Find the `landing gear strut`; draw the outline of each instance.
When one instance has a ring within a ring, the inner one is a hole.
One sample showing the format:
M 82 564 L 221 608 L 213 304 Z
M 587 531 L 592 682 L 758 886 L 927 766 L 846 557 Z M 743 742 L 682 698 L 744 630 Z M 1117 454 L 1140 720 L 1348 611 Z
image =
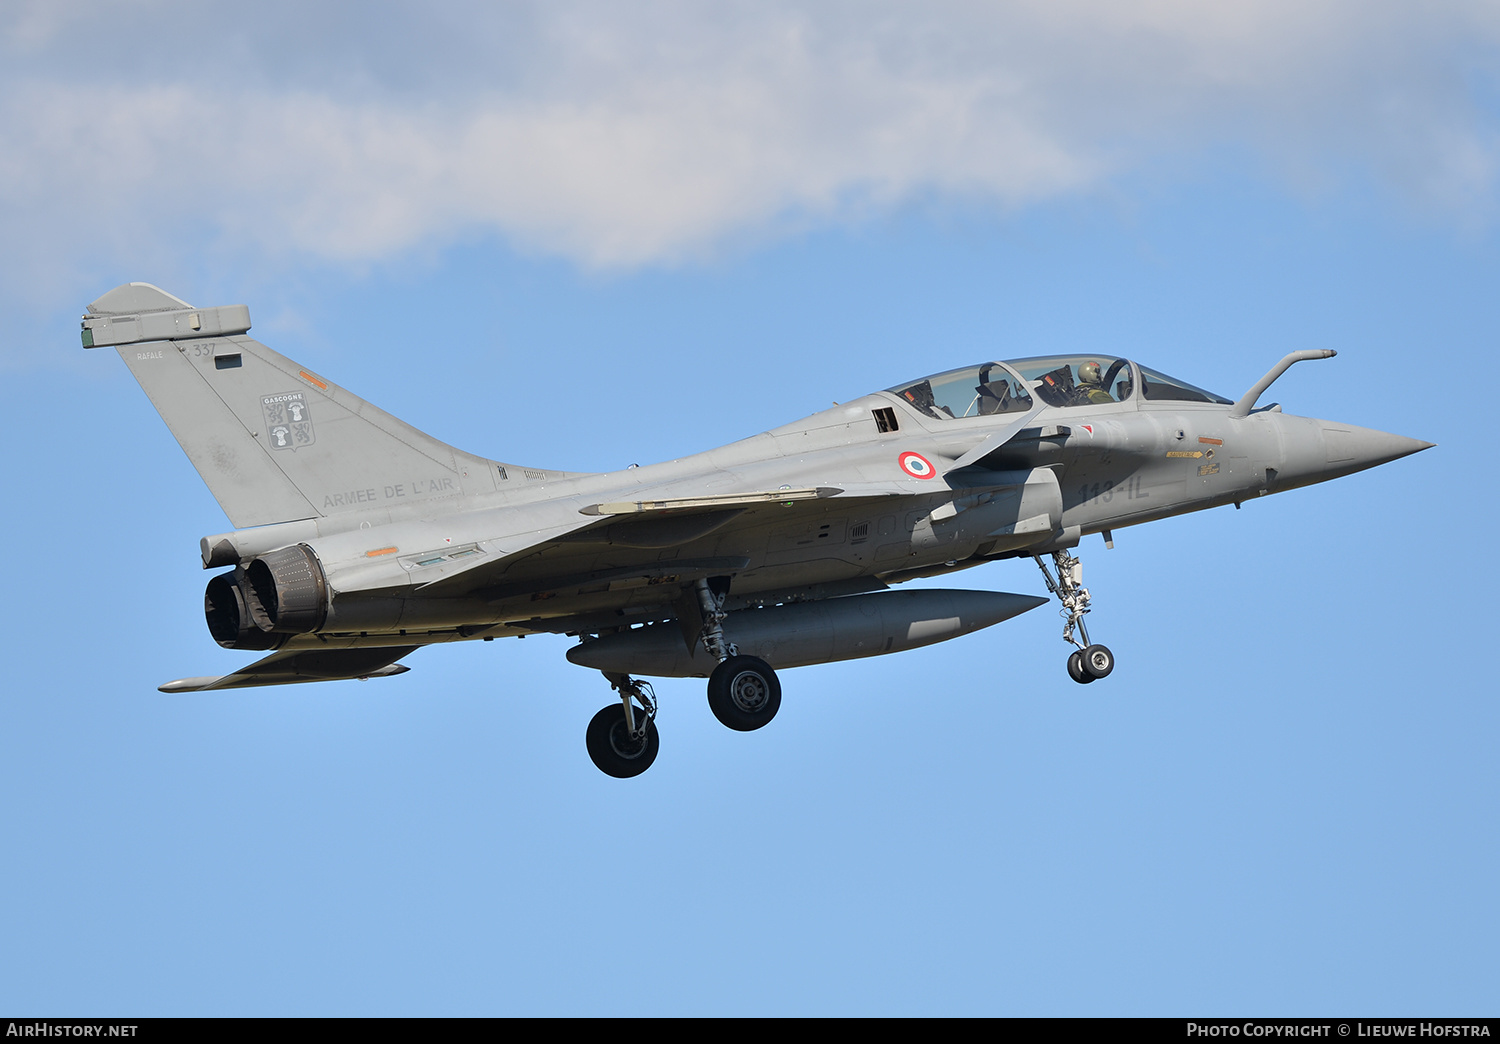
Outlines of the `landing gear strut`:
M 586 743 L 589 755 L 597 767 L 606 774 L 618 778 L 629 778 L 643 773 L 653 762 L 659 750 L 659 736 L 654 721 L 657 710 L 657 703 L 649 683 L 633 679 L 628 675 L 605 672 L 605 676 L 620 694 L 620 703 L 605 707 L 594 716 L 586 730 Z
M 724 637 L 723 623 L 727 615 L 722 607 L 729 588 L 726 579 L 697 580 L 695 590 L 703 622 L 701 637 L 705 650 L 720 662 L 709 678 L 708 699 L 711 711 L 722 724 L 736 731 L 753 731 L 769 723 L 778 711 L 781 700 L 781 688 L 777 676 L 768 663 L 758 657 L 738 654 L 738 648 Z
M 716 584 L 707 579 L 698 579 L 694 586 L 703 623 L 700 638 L 706 651 L 721 663 L 737 655 L 737 648 L 726 640 L 722 624 L 728 614 L 722 609 L 728 592 L 727 578 L 714 577 Z
M 1113 653 L 1104 645 L 1091 644 L 1083 618 L 1090 610 L 1090 594 L 1081 584 L 1081 561 L 1066 550 L 1058 550 L 1051 555 L 1057 574 L 1056 581 L 1040 556 L 1032 556 L 1042 571 L 1048 590 L 1058 597 L 1067 613 L 1063 639 L 1077 649 L 1068 656 L 1067 671 L 1076 683 L 1087 684 L 1110 675 L 1114 665 Z M 1075 629 L 1081 639 L 1075 638 Z
M 755 656 L 739 655 L 736 646 L 726 639 L 723 624 L 728 615 L 723 607 L 728 590 L 728 577 L 697 580 L 687 605 L 678 607 L 680 619 L 690 619 L 695 608 L 702 624 L 691 646 L 701 640 L 706 651 L 720 661 L 708 680 L 708 698 L 711 711 L 722 724 L 737 731 L 755 731 L 772 721 L 781 703 L 781 687 L 775 672 L 767 662 Z M 659 749 L 659 735 L 654 721 L 659 707 L 651 685 L 624 673 L 602 672 L 620 697 L 619 703 L 605 707 L 593 717 L 586 731 L 586 746 L 591 759 L 601 771 L 615 778 L 630 778 L 645 772 L 655 760 Z

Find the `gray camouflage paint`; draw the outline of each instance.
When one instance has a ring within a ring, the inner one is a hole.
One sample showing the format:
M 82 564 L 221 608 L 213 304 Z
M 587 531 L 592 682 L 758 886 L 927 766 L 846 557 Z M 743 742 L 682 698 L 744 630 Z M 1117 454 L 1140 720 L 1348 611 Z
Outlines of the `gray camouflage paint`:
M 237 530 L 203 538 L 204 566 L 245 566 L 261 554 L 300 543 L 312 550 L 328 581 L 327 615 L 317 633 L 284 635 L 272 655 L 231 676 L 169 682 L 172 691 L 395 673 L 384 666 L 421 645 L 540 632 L 602 635 L 678 617 L 685 590 L 702 577 L 732 576 L 729 611 L 871 593 L 901 581 L 1074 546 L 1083 536 L 1326 481 L 1419 451 L 1430 444 L 1383 432 L 1251 407 L 1288 360 L 1235 404 L 1129 400 L 1083 407 L 1034 406 L 1028 413 L 939 420 L 888 392 L 877 392 L 741 441 L 682 459 L 603 475 L 516 466 L 466 453 L 430 437 L 247 336 L 250 315 L 244 305 L 200 310 L 146 283 L 119 286 L 91 304 L 82 328 L 85 347 L 115 346 Z M 941 639 L 1005 619 L 1043 600 L 996 594 L 994 603 Z M 665 673 L 705 673 L 702 655 L 680 645 Z M 894 411 L 899 428 L 882 432 L 875 410 Z M 854 612 L 850 602 L 827 605 L 834 614 Z M 805 650 L 782 661 L 810 662 Z M 587 643 L 569 658 L 587 661 Z

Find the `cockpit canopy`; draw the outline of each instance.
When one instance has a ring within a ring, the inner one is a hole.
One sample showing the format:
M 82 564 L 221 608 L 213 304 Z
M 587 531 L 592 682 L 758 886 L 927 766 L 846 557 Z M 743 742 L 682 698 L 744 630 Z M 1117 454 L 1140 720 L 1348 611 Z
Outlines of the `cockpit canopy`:
M 923 414 L 940 419 L 954 419 L 968 417 L 1027 412 L 1033 408 L 1033 402 L 1027 387 L 1014 372 L 1001 363 L 992 362 L 950 371 L 889 390 L 902 398 Z
M 1138 393 L 1143 400 L 1228 404 L 1232 401 L 1125 359 L 1106 356 L 1048 356 L 989 363 L 949 371 L 889 389 L 924 415 L 943 420 L 1027 412 L 1034 408 L 1033 393 L 1044 405 L 1061 408 L 1110 405 L 1129 401 Z

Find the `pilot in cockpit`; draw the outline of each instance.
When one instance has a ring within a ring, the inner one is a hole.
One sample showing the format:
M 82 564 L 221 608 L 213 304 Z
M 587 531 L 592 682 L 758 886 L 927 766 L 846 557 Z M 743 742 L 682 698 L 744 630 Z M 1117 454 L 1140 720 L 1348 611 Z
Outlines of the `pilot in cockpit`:
M 1078 365 L 1078 385 L 1074 391 L 1074 402 L 1079 405 L 1105 404 L 1114 403 L 1114 399 L 1102 385 L 1100 364 L 1096 361 L 1089 361 Z

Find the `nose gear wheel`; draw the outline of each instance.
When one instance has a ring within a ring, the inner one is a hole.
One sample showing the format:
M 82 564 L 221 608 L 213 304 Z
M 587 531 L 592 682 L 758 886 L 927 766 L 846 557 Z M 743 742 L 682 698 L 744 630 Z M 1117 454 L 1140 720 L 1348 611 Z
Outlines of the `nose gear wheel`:
M 1108 676 L 1113 669 L 1114 663 L 1113 656 L 1110 650 L 1104 645 L 1089 645 L 1081 654 L 1082 669 L 1093 679 L 1101 679 Z
M 1083 655 L 1081 651 L 1076 650 L 1067 657 L 1067 670 L 1070 677 L 1076 682 L 1087 685 L 1096 679 L 1085 671 L 1083 665 Z

